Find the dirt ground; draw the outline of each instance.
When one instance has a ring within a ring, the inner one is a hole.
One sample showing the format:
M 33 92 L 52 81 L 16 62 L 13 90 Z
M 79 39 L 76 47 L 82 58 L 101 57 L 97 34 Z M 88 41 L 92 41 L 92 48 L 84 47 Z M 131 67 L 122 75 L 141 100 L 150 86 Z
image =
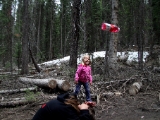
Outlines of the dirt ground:
M 94 109 L 95 109 L 96 115 L 96 120 L 160 120 L 160 82 L 159 78 L 160 74 L 156 74 L 152 80 L 153 81 L 150 81 L 146 80 L 143 84 L 142 88 L 136 95 L 132 96 L 126 91 L 130 87 L 128 86 L 127 86 L 122 89 L 119 87 L 114 88 L 110 89 L 104 91 L 106 92 L 113 92 L 118 91 L 122 94 L 116 95 L 116 94 L 108 96 L 101 98 L 99 103 L 98 103 Z M 52 97 L 49 96 L 56 96 L 57 92 L 55 91 L 50 93 L 46 92 L 42 89 L 41 90 L 39 89 L 38 91 L 30 94 L 29 96 L 33 96 L 32 95 L 36 96 L 36 101 L 27 104 L 21 105 L 17 105 L 13 107 L 7 107 L 1 106 L 0 111 L 0 120 L 31 120 L 35 113 L 40 107 L 43 103 L 49 101 Z M 25 85 L 19 82 L 17 78 L 11 77 L 13 78 L 4 77 L 4 75 L 1 79 L 0 90 L 11 89 L 16 89 L 20 88 L 29 87 L 33 85 Z M 26 96 L 27 93 L 17 93 L 15 94 L 0 94 L 0 100 L 12 98 L 18 98 Z M 94 85 L 98 81 L 96 81 L 92 83 Z M 93 100 L 96 101 L 96 99 Z

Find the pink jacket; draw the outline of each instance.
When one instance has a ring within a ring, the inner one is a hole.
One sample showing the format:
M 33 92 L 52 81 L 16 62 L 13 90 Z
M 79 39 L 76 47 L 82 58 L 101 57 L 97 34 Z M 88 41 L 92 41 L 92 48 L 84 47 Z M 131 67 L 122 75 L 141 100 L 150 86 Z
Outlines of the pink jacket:
M 75 74 L 75 81 L 88 82 L 92 82 L 91 68 L 90 66 L 80 64 L 77 69 L 77 70 Z

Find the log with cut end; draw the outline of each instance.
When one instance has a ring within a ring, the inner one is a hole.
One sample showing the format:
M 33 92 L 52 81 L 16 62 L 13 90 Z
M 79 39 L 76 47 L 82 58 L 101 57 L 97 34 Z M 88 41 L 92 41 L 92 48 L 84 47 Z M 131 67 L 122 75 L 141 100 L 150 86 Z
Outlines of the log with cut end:
M 71 86 L 69 82 L 65 80 L 62 80 L 54 79 L 57 83 L 58 88 L 59 88 L 64 91 L 66 91 L 70 90 Z
M 132 95 L 136 95 L 138 93 L 142 86 L 142 82 L 135 82 L 130 86 L 129 90 L 129 94 Z
M 69 82 L 65 80 L 61 80 L 52 78 L 44 79 L 35 79 L 23 77 L 20 77 L 19 80 L 24 83 L 27 83 L 39 86 L 40 87 L 48 87 L 52 89 L 53 89 L 57 88 L 55 87 L 58 86 L 58 88 L 64 91 L 66 91 L 70 90 L 71 85 L 70 84 Z
M 41 87 L 47 87 L 53 89 L 55 89 L 57 85 L 57 83 L 53 78 L 43 79 L 34 79 L 23 77 L 19 77 L 19 80 L 23 83 L 25 83 L 35 85 Z

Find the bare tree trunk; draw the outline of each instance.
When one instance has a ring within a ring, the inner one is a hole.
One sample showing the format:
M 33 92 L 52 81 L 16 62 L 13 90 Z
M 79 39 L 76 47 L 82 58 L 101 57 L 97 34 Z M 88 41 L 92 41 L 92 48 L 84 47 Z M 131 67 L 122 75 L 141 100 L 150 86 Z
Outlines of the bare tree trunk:
M 155 39 L 153 39 L 154 34 L 153 31 L 153 23 L 152 18 L 153 20 L 152 6 L 152 0 L 149 0 L 149 4 L 150 8 L 149 13 L 149 18 L 151 22 L 151 28 L 149 32 L 150 36 L 148 37 L 150 37 L 149 41 L 150 40 L 149 42 L 150 44 L 149 43 L 150 47 L 149 54 L 152 55 L 154 43 L 155 43 Z
M 81 0 L 74 0 L 73 5 L 73 7 L 72 12 L 73 10 L 72 17 L 73 21 L 71 22 L 73 22 L 73 26 L 72 31 L 73 29 L 72 33 L 73 31 L 73 36 L 71 44 L 70 57 L 69 65 L 74 68 L 78 67 L 77 66 L 77 63 L 78 49 L 79 33 L 80 29 L 79 27 L 80 25 L 80 8 Z
M 62 49 L 60 49 L 62 56 L 63 54 L 63 15 L 64 3 L 62 3 L 62 4 L 61 8 L 62 6 L 61 11 L 62 11 L 61 14 L 61 47 L 60 48 Z
M 117 68 L 117 45 L 118 37 L 118 33 L 111 33 L 111 36 L 109 46 L 109 56 L 108 60 L 109 64 L 109 67 L 116 70 Z M 118 0 L 112 0 L 112 24 L 118 25 Z
M 4 2 L 3 7 L 4 13 L 6 17 L 5 19 L 7 19 L 4 21 L 7 21 L 5 24 L 4 30 L 0 30 L 2 31 L 6 31 L 7 32 L 3 33 L 5 37 L 6 38 L 2 38 L 5 39 L 7 42 L 6 46 L 5 44 L 6 48 L 5 53 L 7 53 L 3 56 L 5 56 L 4 64 L 4 66 L 7 61 L 9 64 L 8 70 L 12 72 L 12 58 L 13 50 L 12 52 L 13 42 L 12 43 L 13 38 L 12 31 L 13 33 L 12 29 L 13 30 L 12 26 L 13 28 L 13 24 L 12 9 L 12 1 L 14 0 L 9 0 L 11 1 L 2 1 L 0 2 Z
M 40 45 L 40 33 L 41 23 L 40 25 L 41 21 L 41 8 L 42 10 L 41 5 L 42 4 L 38 5 L 36 3 L 36 7 L 39 6 L 39 11 L 38 22 L 37 35 L 37 39 L 36 52 L 36 60 L 38 61 L 39 60 L 38 53 Z
M 54 7 L 55 9 L 54 5 L 55 7 L 54 2 L 51 2 L 51 7 L 50 20 L 51 25 L 50 26 L 50 39 L 49 52 L 49 59 L 50 61 L 53 57 L 53 31 L 54 17 Z
M 84 1 L 85 5 L 85 11 L 84 9 L 85 13 L 84 22 L 83 20 L 84 24 L 84 35 L 83 48 L 82 46 L 83 50 L 82 48 L 83 52 L 82 50 L 83 53 L 88 52 L 88 47 L 90 44 L 89 45 L 89 41 L 91 38 L 91 29 L 92 31 L 91 26 L 91 0 L 86 0 Z
M 34 58 L 31 50 L 29 46 L 29 50 L 32 61 L 37 71 L 38 72 L 42 71 L 41 70 L 39 66 L 37 64 Z
M 143 68 L 143 52 L 144 38 L 144 19 L 143 21 L 144 17 L 144 3 L 142 0 L 139 4 L 139 10 L 138 25 L 138 34 L 137 32 L 138 36 L 137 42 L 138 46 L 138 57 L 139 69 L 142 70 Z
M 10 67 L 11 74 L 12 76 L 13 63 L 13 56 L 12 58 L 13 54 L 13 41 L 14 39 L 13 34 L 11 34 L 11 38 L 10 47 L 10 62 L 11 66 Z M 11 30 L 12 32 L 11 33 L 14 33 L 14 20 L 11 20 L 10 27 L 11 25 Z M 16 18 L 15 13 L 15 7 L 14 10 L 14 18 Z M 12 15 L 10 15 L 10 18 L 12 18 Z M 12 3 L 12 0 L 10 2 Z M 11 5 L 12 5 L 13 4 L 11 4 Z
M 109 65 L 108 58 L 109 60 L 108 55 L 108 44 L 107 46 L 108 41 L 106 39 L 106 48 L 105 52 L 106 50 L 105 56 L 105 60 L 104 73 L 104 80 L 107 76 L 108 79 L 109 75 Z
M 29 29 L 29 20 L 28 22 L 29 18 L 29 12 L 28 8 L 29 4 L 29 0 L 23 0 L 24 15 L 23 20 L 23 29 L 22 44 L 22 69 L 21 73 L 23 74 L 27 74 L 29 73 L 28 66 L 29 59 L 28 52 L 29 54 L 28 49 L 28 43 L 29 37 L 28 33 Z
M 52 24 L 52 18 L 51 20 L 50 33 L 50 38 L 49 51 L 49 60 L 51 60 L 53 56 L 53 51 L 52 53 L 53 45 L 53 40 L 52 36 L 53 32 L 52 33 L 52 28 L 53 24 L 52 26 L 53 22 Z

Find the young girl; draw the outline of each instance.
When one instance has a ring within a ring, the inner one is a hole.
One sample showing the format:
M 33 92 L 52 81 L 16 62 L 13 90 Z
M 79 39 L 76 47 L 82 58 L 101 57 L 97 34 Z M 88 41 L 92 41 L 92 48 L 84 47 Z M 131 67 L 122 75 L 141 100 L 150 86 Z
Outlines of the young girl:
M 89 55 L 84 55 L 82 58 L 82 64 L 79 65 L 76 72 L 75 77 L 75 82 L 76 86 L 75 91 L 75 95 L 79 95 L 78 94 L 81 88 L 81 85 L 83 85 L 85 90 L 86 97 L 86 101 L 89 101 L 87 102 L 91 101 L 90 91 L 89 84 L 92 85 L 92 80 L 91 69 L 90 65 L 91 63 Z

